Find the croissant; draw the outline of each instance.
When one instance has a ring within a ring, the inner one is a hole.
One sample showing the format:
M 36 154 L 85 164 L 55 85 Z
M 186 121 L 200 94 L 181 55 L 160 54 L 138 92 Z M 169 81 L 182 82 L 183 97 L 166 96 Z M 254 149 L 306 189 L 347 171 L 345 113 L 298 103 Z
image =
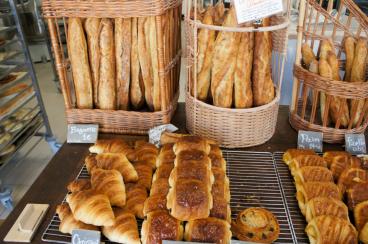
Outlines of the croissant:
M 175 144 L 173 148 L 175 154 L 178 155 L 181 151 L 195 149 L 201 151 L 202 151 L 207 155 L 210 153 L 211 147 L 207 140 L 198 136 L 186 136 L 179 138 L 179 139 Z
M 294 173 L 294 177 L 296 184 L 313 181 L 320 182 L 333 182 L 333 177 L 332 173 L 328 168 L 317 166 L 307 166 L 300 168 L 296 169 Z
M 108 198 L 106 195 L 97 193 L 93 190 L 84 190 L 68 194 L 66 198 L 66 202 L 68 203 L 75 218 L 76 219 L 83 222 L 87 224 L 91 224 L 97 226 L 112 226 L 115 221 L 115 217 Z
M 279 236 L 280 231 L 280 227 L 278 223 L 277 218 L 271 212 L 266 209 L 262 208 L 249 208 L 244 210 L 238 214 L 236 221 L 232 223 L 231 228 L 236 237 L 240 240 L 254 242 L 267 243 L 271 243 L 277 240 Z
M 118 171 L 122 174 L 125 183 L 130 182 L 134 182 L 138 181 L 138 175 L 133 165 L 130 163 L 125 155 L 120 153 L 102 153 L 97 155 L 96 156 L 97 166 L 103 169 L 114 169 Z
M 297 198 L 299 207 L 304 216 L 305 214 L 305 204 L 310 200 L 316 197 L 326 197 L 333 198 L 339 200 L 341 199 L 341 195 L 338 188 L 334 183 L 328 182 L 307 182 L 298 186 L 297 191 Z
M 71 234 L 74 229 L 95 230 L 97 231 L 99 229 L 96 226 L 87 224 L 84 223 L 75 219 L 72 213 L 68 204 L 67 203 L 63 203 L 63 204 L 57 206 L 56 211 L 61 221 L 59 227 L 59 231 L 66 234 Z
M 359 238 L 363 243 L 367 243 L 368 239 L 367 240 L 368 228 L 368 224 L 367 226 L 368 220 L 368 201 L 363 201 L 355 206 L 354 211 L 354 215 L 355 225 L 356 227 L 359 232 Z
M 125 155 L 127 155 L 133 152 L 133 150 L 124 140 L 120 139 L 100 139 L 96 141 L 95 145 L 94 145 L 89 148 L 89 152 L 98 154 L 105 153 L 122 153 Z
M 341 193 L 343 194 L 347 191 L 346 190 L 352 187 L 352 185 L 356 184 L 356 183 L 368 181 L 368 176 L 367 171 L 364 170 L 359 168 L 346 168 L 341 174 L 338 180 L 338 184 L 337 184 Z
M 135 216 L 130 212 L 125 210 L 119 209 L 114 209 L 114 213 L 116 217 L 114 225 L 109 227 L 102 227 L 102 232 L 106 238 L 113 242 L 122 243 L 136 244 L 140 244 L 140 242 L 137 222 Z
M 204 165 L 197 163 L 188 162 L 184 162 L 179 164 L 172 170 L 169 180 L 169 185 L 172 186 L 176 183 L 174 182 L 180 181 L 186 179 L 198 180 L 203 182 L 204 183 L 210 188 L 214 182 L 214 177 L 210 168 L 205 165 Z
M 145 141 L 136 141 L 135 144 L 135 153 L 134 151 L 135 157 L 135 161 L 144 161 L 154 169 L 156 168 L 156 162 L 158 155 L 158 150 L 156 146 L 152 144 Z
M 159 210 L 166 210 L 167 212 L 166 204 L 167 206 L 167 202 L 166 195 L 158 194 L 154 195 L 150 195 L 146 200 L 144 203 L 144 207 L 143 212 L 146 217 L 148 213 Z
M 151 186 L 152 180 L 153 169 L 149 162 L 145 161 L 141 161 L 134 163 L 134 167 L 138 174 L 138 184 L 140 184 L 144 186 L 147 190 L 150 190 Z
M 174 163 L 170 164 L 166 163 L 168 164 L 163 164 L 159 166 L 156 170 L 154 175 L 153 176 L 153 182 L 159 179 L 163 178 L 164 179 L 168 179 L 173 168 L 174 168 Z
M 353 184 L 347 191 L 347 199 L 349 210 L 353 210 L 357 204 L 368 200 L 368 182 L 358 182 L 360 183 Z
M 134 213 L 137 218 L 143 219 L 144 217 L 143 211 L 144 205 L 144 203 L 147 198 L 147 192 L 145 187 L 139 184 L 133 183 L 128 183 L 130 184 L 126 184 L 126 192 L 127 196 L 126 209 L 130 210 L 133 214 Z
M 156 166 L 157 168 L 165 164 L 173 164 L 176 157 L 176 156 L 173 150 L 173 145 L 175 145 L 171 143 L 169 144 L 164 144 L 162 147 L 156 162 Z
M 305 206 L 306 214 L 305 214 L 307 222 L 311 222 L 313 218 L 323 215 L 329 215 L 344 219 L 349 221 L 348 213 L 348 209 L 347 207 L 342 201 L 331 198 L 325 197 L 315 197 L 308 201 Z
M 331 170 L 336 181 L 337 180 L 338 180 L 342 172 L 347 168 L 359 168 L 361 167 L 361 163 L 359 158 L 352 156 L 337 156 L 335 157 L 334 157 L 330 166 L 330 170 Z
M 170 188 L 169 184 L 168 179 L 162 178 L 158 179 L 152 184 L 152 187 L 150 193 L 151 197 L 153 195 L 165 195 L 165 197 L 168 193 Z
M 230 224 L 223 220 L 215 218 L 210 217 L 203 219 L 198 219 L 190 221 L 186 224 L 185 229 L 184 239 L 187 241 L 198 242 L 229 244 L 231 241 L 232 234 L 230 230 Z
M 178 220 L 171 216 L 168 212 L 164 210 L 155 211 L 148 213 L 145 221 L 143 222 L 141 232 L 141 238 L 142 244 L 153 244 L 162 243 L 162 240 L 176 240 L 178 241 L 183 239 L 183 227 L 182 222 Z
M 299 156 L 295 157 L 289 165 L 290 171 L 293 176 L 294 176 L 296 170 L 303 167 L 308 166 L 316 166 L 323 167 L 327 168 L 327 165 L 323 158 L 317 155 L 308 155 L 304 156 Z
M 346 220 L 334 216 L 322 215 L 324 216 L 319 216 L 313 219 L 307 226 L 305 230 L 308 236 L 310 243 L 321 244 L 327 243 L 342 244 L 346 244 L 350 243 L 353 244 L 358 243 L 357 237 L 357 233 L 354 227 L 351 223 Z
M 213 206 L 211 210 L 210 211 L 210 217 L 213 217 L 225 220 L 230 223 L 231 223 L 231 209 L 229 203 L 223 198 L 215 196 L 213 196 Z
M 344 156 L 348 157 L 351 156 L 350 153 L 349 153 L 345 151 L 328 151 L 323 154 L 323 158 L 327 164 L 328 168 L 332 164 L 333 158 L 337 156 Z
M 305 149 L 288 149 L 283 155 L 283 160 L 288 166 L 294 158 L 298 156 L 313 155 L 317 155 L 313 150 Z
M 96 155 L 88 155 L 85 159 L 85 164 L 88 172 L 90 175 L 93 169 L 99 167 L 97 166 Z
M 113 206 L 124 207 L 126 203 L 126 197 L 125 186 L 121 174 L 117 170 L 113 170 L 93 169 L 91 177 L 91 181 L 93 189 L 97 192 L 105 195 L 109 198 L 110 204 Z
M 67 188 L 69 192 L 74 192 L 78 191 L 87 190 L 91 188 L 91 183 L 89 179 L 78 179 L 73 181 L 68 184 Z

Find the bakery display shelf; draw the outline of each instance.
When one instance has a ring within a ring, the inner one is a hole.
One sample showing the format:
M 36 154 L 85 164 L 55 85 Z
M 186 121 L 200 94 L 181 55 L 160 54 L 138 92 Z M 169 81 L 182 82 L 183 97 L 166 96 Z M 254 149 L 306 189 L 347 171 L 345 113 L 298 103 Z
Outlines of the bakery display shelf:
M 24 70 L 26 68 L 26 64 L 22 63 L 23 64 L 13 65 L 2 65 L 1 64 L 0 69 L 4 69 L 4 71 L 0 72 L 0 80 L 5 78 L 6 77 L 10 74 L 14 72 L 18 72 Z
M 17 103 L 12 109 L 7 112 L 4 113 L 0 115 L 0 122 L 8 118 L 17 111 L 21 108 L 23 107 L 29 102 L 36 96 L 35 92 L 34 91 L 27 96 L 23 98 L 21 102 Z M 19 93 L 18 94 L 18 95 L 12 99 L 19 97 L 18 96 L 22 95 L 23 92 L 25 92 L 27 91 L 23 91 Z
M 1 92 L 24 81 L 29 78 L 29 72 L 14 72 L 11 74 L 17 75 L 17 78 L 14 80 L 8 83 L 1 85 L 0 83 L 0 92 Z
M 280 234 L 279 239 L 274 243 L 296 243 L 295 236 L 287 211 L 286 202 L 283 196 L 281 184 L 278 177 L 276 165 L 273 159 L 272 153 L 264 152 L 251 152 L 231 150 L 223 150 L 224 157 L 227 162 L 227 173 L 230 180 L 232 218 L 235 218 L 239 211 L 251 207 L 261 207 L 266 208 L 272 212 L 277 218 L 280 226 Z M 59 231 L 60 220 L 55 213 L 42 236 L 42 240 L 46 242 L 57 243 L 71 243 L 71 236 L 68 234 L 64 234 Z M 84 165 L 76 179 L 89 178 L 89 175 Z M 138 220 L 139 233 L 140 231 L 141 221 Z M 112 243 L 102 239 L 107 243 Z
M 40 113 L 39 108 L 36 104 L 36 106 L 32 108 L 25 108 L 28 110 L 23 116 L 19 117 L 13 116 L 14 114 L 9 118 L 9 120 L 13 119 L 12 122 L 12 126 L 5 128 L 4 127 L 5 132 L 10 133 L 13 135 L 17 134 L 20 131 L 31 121 Z M 0 123 L 0 128 L 4 126 L 3 123 Z M 1 153 L 1 149 L 0 151 Z
M 281 186 L 285 195 L 286 203 L 287 207 L 289 211 L 291 221 L 294 231 L 296 235 L 297 243 L 309 243 L 308 237 L 305 233 L 305 228 L 307 224 L 304 217 L 301 212 L 298 206 L 298 203 L 296 199 L 296 190 L 293 178 L 290 173 L 288 166 L 282 161 L 283 152 L 275 152 L 274 157 L 278 172 L 280 178 Z

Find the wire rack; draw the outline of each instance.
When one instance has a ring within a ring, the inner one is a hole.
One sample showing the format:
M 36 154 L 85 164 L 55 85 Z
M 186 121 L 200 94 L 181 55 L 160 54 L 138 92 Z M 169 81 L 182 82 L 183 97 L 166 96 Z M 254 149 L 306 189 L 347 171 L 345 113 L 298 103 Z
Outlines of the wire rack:
M 275 152 L 274 155 L 275 162 L 278 172 L 280 178 L 281 186 L 283 190 L 287 206 L 291 221 L 292 226 L 294 230 L 295 236 L 296 234 L 297 243 L 309 243 L 308 237 L 305 233 L 305 228 L 307 224 L 304 217 L 301 213 L 296 198 L 296 190 L 293 179 L 290 173 L 288 166 L 282 161 L 283 152 Z
M 278 172 L 272 153 L 264 152 L 252 152 L 229 150 L 223 150 L 224 157 L 227 162 L 227 173 L 230 179 L 231 199 L 232 218 L 235 218 L 239 211 L 251 207 L 264 207 L 271 211 L 278 219 L 280 227 L 280 236 L 276 243 L 297 243 L 292 224 L 288 211 L 287 203 L 284 196 L 280 179 L 278 176 Z M 71 235 L 61 233 L 59 230 L 60 220 L 55 213 L 50 223 L 44 232 L 42 238 L 43 241 L 55 243 L 71 243 Z M 78 175 L 76 179 L 90 178 L 85 166 L 84 166 Z M 140 231 L 142 221 L 138 219 L 138 226 Z M 104 243 L 112 243 L 103 238 Z M 290 184 L 293 184 L 289 178 Z

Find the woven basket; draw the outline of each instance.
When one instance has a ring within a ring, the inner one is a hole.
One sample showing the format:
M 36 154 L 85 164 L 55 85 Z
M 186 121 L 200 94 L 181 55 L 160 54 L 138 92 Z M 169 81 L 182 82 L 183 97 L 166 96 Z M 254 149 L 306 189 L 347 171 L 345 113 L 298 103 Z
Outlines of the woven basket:
M 190 5 L 188 5 L 185 22 L 186 22 L 186 33 L 187 41 L 186 54 L 188 62 L 188 81 L 186 97 L 186 122 L 187 128 L 190 133 L 206 137 L 214 140 L 220 143 L 222 147 L 233 148 L 249 147 L 262 144 L 269 140 L 273 136 L 276 126 L 280 96 L 280 91 L 286 55 L 287 37 L 287 30 L 289 22 L 289 11 L 271 18 L 271 26 L 256 29 L 252 27 L 239 27 L 235 28 L 207 25 L 195 20 L 190 19 Z M 197 78 L 196 75 L 192 75 L 197 66 L 197 49 L 198 51 L 197 36 L 198 30 L 203 28 L 220 31 L 242 32 L 267 31 L 271 31 L 273 44 L 272 61 L 272 79 L 275 84 L 276 90 L 275 99 L 268 104 L 254 108 L 242 109 L 222 108 L 203 102 L 192 96 L 191 87 L 196 87 Z
M 179 87 L 181 52 L 181 0 L 136 0 L 130 1 L 112 0 L 107 2 L 104 0 L 85 0 L 81 1 L 67 0 L 44 0 L 42 3 L 43 14 L 47 22 L 57 69 L 65 102 L 67 123 L 98 123 L 101 132 L 123 134 L 147 134 L 149 129 L 158 125 L 169 123 L 176 109 L 179 95 Z M 158 63 L 158 70 L 160 81 L 161 107 L 161 111 L 152 112 L 143 110 L 139 111 L 108 110 L 94 109 L 78 109 L 75 104 L 76 98 L 74 90 L 68 54 L 64 47 L 68 25 L 68 18 L 73 17 L 85 18 L 89 17 L 106 18 L 115 18 L 146 17 L 149 16 L 155 16 L 157 28 Z
M 330 143 L 343 143 L 345 133 L 364 133 L 368 124 L 368 117 L 365 115 L 368 110 L 368 83 L 364 82 L 352 82 L 338 81 L 322 77 L 309 71 L 302 67 L 301 62 L 301 49 L 302 43 L 309 43 L 315 50 L 320 40 L 329 38 L 333 41 L 338 59 L 340 63 L 340 75 L 343 74 L 345 66 L 345 56 L 342 43 L 344 37 L 348 35 L 355 37 L 367 37 L 368 31 L 368 17 L 350 0 L 341 0 L 337 14 L 334 18 L 330 13 L 334 2 L 330 0 L 326 9 L 324 9 L 319 1 L 311 0 L 301 0 L 299 20 L 297 47 L 297 53 L 294 68 L 294 81 L 292 102 L 290 108 L 290 122 L 293 128 L 297 130 L 309 130 L 322 132 L 324 141 Z M 356 106 L 351 105 L 349 110 L 349 122 L 347 127 L 343 128 L 340 120 L 343 110 L 341 105 L 338 114 L 338 119 L 334 124 L 330 123 L 329 118 L 331 102 L 336 98 L 345 103 L 352 104 L 357 104 L 356 101 L 361 100 L 364 104 L 363 112 L 357 115 L 357 111 Z M 319 95 L 322 91 L 326 94 L 325 111 L 323 117 L 319 109 Z M 358 122 L 353 125 L 355 116 L 359 116 Z M 321 25 L 314 24 L 318 21 L 323 21 Z M 344 16 L 345 11 L 349 12 L 349 16 Z M 328 27 L 333 31 L 326 31 Z

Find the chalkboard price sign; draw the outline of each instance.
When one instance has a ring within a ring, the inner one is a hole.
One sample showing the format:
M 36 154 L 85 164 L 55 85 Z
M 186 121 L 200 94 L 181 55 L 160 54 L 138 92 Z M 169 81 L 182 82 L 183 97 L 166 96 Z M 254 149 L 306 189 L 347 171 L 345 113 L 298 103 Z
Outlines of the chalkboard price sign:
M 69 124 L 68 126 L 67 143 L 95 143 L 97 139 L 98 135 L 98 125 L 96 124 Z
M 346 135 L 345 133 L 345 143 L 346 151 L 354 155 L 362 154 L 366 154 L 366 143 L 364 134 L 351 134 L 347 133 Z
M 87 244 L 85 243 L 92 244 L 100 244 L 100 238 L 101 234 L 99 231 L 83 230 L 76 229 L 72 231 L 72 244 Z
M 301 149 L 309 149 L 313 150 L 317 152 L 322 152 L 323 150 L 323 135 L 321 132 L 317 132 L 309 131 L 299 130 L 298 135 L 298 148 Z

